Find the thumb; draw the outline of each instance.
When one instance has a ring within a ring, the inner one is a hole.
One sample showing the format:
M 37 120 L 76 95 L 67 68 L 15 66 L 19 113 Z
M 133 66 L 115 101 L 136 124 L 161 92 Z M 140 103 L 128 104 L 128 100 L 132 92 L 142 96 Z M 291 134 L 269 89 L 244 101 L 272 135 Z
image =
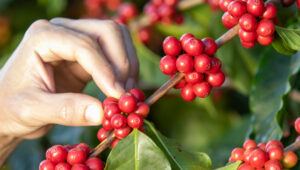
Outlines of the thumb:
M 102 123 L 103 117 L 103 111 L 101 102 L 97 99 L 93 97 L 84 94 L 74 93 L 58 93 L 54 94 L 48 93 L 43 93 L 40 98 L 39 103 L 40 103 L 34 112 L 34 113 L 38 113 L 34 117 L 45 123 L 65 125 L 66 126 L 81 126 L 98 125 Z

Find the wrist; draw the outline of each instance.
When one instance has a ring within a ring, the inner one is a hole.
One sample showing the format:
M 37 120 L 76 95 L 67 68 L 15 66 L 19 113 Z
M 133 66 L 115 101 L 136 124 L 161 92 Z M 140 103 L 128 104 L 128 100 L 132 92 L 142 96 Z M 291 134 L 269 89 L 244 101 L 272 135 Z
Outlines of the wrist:
M 0 169 L 4 164 L 7 159 L 18 145 L 23 141 L 23 139 L 15 137 L 9 136 L 1 136 L 0 134 Z

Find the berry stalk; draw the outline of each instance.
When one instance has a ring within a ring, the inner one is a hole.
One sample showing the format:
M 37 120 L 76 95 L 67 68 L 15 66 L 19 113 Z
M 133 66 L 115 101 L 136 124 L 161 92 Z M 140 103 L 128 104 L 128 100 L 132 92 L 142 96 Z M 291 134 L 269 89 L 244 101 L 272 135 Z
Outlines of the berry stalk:
M 284 151 L 288 151 L 288 150 L 292 151 L 296 151 L 300 149 L 300 140 L 296 140 L 295 142 L 285 148 Z

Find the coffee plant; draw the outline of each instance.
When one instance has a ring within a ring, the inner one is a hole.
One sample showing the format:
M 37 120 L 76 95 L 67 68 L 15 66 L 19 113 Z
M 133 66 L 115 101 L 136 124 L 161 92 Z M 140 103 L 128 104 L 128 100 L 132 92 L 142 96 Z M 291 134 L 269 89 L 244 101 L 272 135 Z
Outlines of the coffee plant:
M 53 17 L 61 15 L 74 18 L 86 18 L 111 19 L 118 23 L 127 25 L 132 35 L 140 62 L 140 75 L 141 79 L 139 88 L 130 89 L 118 99 L 103 95 L 93 82 L 88 84 L 84 92 L 101 100 L 104 111 L 104 118 L 101 126 L 85 128 L 56 126 L 46 137 L 33 141 L 26 141 L 17 149 L 3 169 L 75 170 L 147 169 L 222 170 L 266 170 L 299 169 L 300 129 L 300 94 L 299 90 L 300 48 L 300 19 L 299 14 L 300 0 L 151 0 L 147 1 L 105 0 L 60 1 L 38 0 L 39 1 L 22 2 L 24 9 L 30 16 L 30 21 L 39 16 Z M 25 20 L 20 23 L 14 16 L 22 16 L 16 1 L 10 0 L 0 2 L 0 55 L 0 64 L 3 64 L 20 39 L 21 35 L 13 36 L 17 29 Z M 39 7 L 32 7 L 36 2 Z

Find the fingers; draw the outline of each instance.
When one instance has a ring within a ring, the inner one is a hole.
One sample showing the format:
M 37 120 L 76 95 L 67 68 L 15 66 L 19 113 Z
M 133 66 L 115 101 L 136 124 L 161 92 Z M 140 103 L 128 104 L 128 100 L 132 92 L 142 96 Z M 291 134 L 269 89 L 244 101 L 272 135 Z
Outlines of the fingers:
M 106 58 L 100 48 L 96 40 L 89 36 L 85 34 L 66 29 L 62 27 L 50 25 L 39 29 L 35 33 L 27 43 L 34 48 L 34 53 L 41 57 L 44 62 L 50 62 L 63 60 L 74 61 L 78 62 L 93 78 L 95 82 L 106 95 L 118 98 L 124 91 L 124 86 L 119 82 L 113 69 L 110 63 Z
M 130 68 L 130 63 L 129 59 L 130 57 L 127 51 L 126 44 L 133 42 L 128 42 L 124 40 L 123 32 L 119 24 L 113 21 L 109 20 L 95 20 L 90 19 L 78 20 L 73 20 L 61 18 L 55 18 L 50 21 L 51 23 L 69 28 L 77 31 L 86 33 L 93 37 L 97 39 L 101 48 L 107 59 L 113 65 L 120 80 L 125 83 L 127 81 Z
M 42 124 L 59 124 L 67 126 L 81 126 L 98 125 L 102 123 L 103 117 L 103 111 L 102 106 L 100 101 L 90 96 L 84 94 L 70 93 L 62 93 L 56 94 L 46 93 L 41 91 L 36 93 L 36 97 L 33 98 L 39 101 L 37 105 L 31 106 L 31 110 L 32 109 L 27 117 L 27 119 L 35 120 L 35 122 L 39 122 Z

